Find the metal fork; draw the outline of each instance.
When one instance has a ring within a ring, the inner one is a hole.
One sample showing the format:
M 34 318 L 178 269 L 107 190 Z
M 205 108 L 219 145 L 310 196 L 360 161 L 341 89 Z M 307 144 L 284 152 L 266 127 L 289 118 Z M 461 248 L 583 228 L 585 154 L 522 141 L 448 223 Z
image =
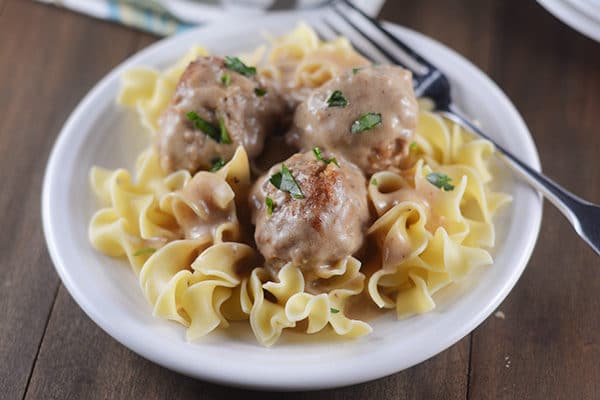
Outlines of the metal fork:
M 600 255 L 600 206 L 587 201 L 571 193 L 547 177 L 528 166 L 488 136 L 458 109 L 452 101 L 450 83 L 446 76 L 435 66 L 399 39 L 376 20 L 366 14 L 347 0 L 334 1 L 328 6 L 343 23 L 345 27 L 360 35 L 365 43 L 369 43 L 374 48 L 390 62 L 401 66 L 412 71 L 414 90 L 417 97 L 428 97 L 434 104 L 434 110 L 492 143 L 503 154 L 508 165 L 525 181 L 542 194 L 564 214 L 579 235 Z M 366 22 L 372 28 L 377 30 L 398 48 L 394 55 L 370 37 L 363 27 L 359 26 L 358 21 Z M 330 31 L 338 35 L 350 36 L 325 16 L 323 21 Z M 353 41 L 353 47 L 369 59 L 374 59 L 374 51 Z M 315 26 L 320 35 L 325 37 L 330 36 Z

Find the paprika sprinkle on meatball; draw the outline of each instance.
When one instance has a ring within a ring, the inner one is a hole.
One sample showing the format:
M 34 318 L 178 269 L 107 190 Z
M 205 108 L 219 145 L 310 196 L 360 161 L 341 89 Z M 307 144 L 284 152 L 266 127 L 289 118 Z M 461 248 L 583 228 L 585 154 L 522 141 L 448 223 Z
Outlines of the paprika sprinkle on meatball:
M 282 163 L 278 164 L 257 180 L 251 192 L 250 201 L 253 221 L 256 225 L 255 240 L 258 249 L 266 259 L 269 267 L 276 270 L 286 263 L 290 261 L 305 271 L 334 263 L 356 252 L 363 244 L 369 213 L 365 178 L 359 168 L 344 158 L 319 149 L 319 150 L 294 155 Z

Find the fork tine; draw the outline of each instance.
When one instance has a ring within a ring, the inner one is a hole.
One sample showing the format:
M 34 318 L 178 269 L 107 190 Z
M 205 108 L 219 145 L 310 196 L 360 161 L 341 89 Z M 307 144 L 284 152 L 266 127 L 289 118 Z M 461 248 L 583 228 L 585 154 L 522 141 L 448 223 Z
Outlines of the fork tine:
M 323 19 L 323 23 L 334 33 L 339 36 L 344 36 L 350 43 L 355 50 L 364 57 L 369 60 L 373 62 L 373 55 L 368 52 L 363 46 L 350 39 L 348 36 L 343 33 L 337 28 L 329 21 L 327 19 Z M 394 61 L 393 59 L 389 59 L 385 53 L 381 54 L 389 60 Z
M 335 38 L 343 35 L 336 27 L 327 20 L 324 19 L 320 21 L 327 27 L 328 31 L 325 31 L 322 26 L 314 24 L 312 26 L 320 40 L 327 41 L 334 40 Z M 350 43 L 356 52 L 357 52 L 365 58 L 370 60 L 373 57 L 367 53 L 362 47 L 348 37 L 344 36 Z
M 325 41 L 329 41 L 335 39 L 336 35 L 337 36 L 343 35 L 335 27 L 326 20 L 322 20 L 323 24 L 328 27 L 327 28 L 330 32 L 325 31 L 322 26 L 318 26 L 313 24 L 312 27 L 315 31 L 320 40 Z M 347 39 L 351 44 L 354 49 L 365 58 L 370 59 L 370 56 L 363 51 L 357 44 L 353 42 L 348 38 Z
M 347 0 L 341 0 L 341 2 L 353 10 L 370 23 L 391 41 L 405 52 L 409 56 L 428 69 L 431 70 L 436 68 L 432 64 L 411 48 L 401 41 L 378 21 L 365 13 L 351 2 Z M 338 1 L 331 6 L 341 15 L 341 10 L 337 9 Z M 348 18 L 344 15 L 344 19 L 348 20 Z M 425 74 L 429 72 L 428 70 Z
M 364 31 L 355 24 L 344 15 L 334 6 L 333 11 L 358 33 L 363 37 L 363 39 L 376 49 L 386 58 L 388 62 L 392 62 L 401 66 L 407 68 L 405 64 L 383 47 L 375 41 L 368 36 Z M 351 41 L 352 45 L 357 49 L 361 49 L 359 52 L 364 56 L 370 60 L 374 57 L 366 55 L 364 49 L 359 46 L 354 42 Z M 325 20 L 325 22 L 329 27 L 332 30 L 337 33 L 346 37 L 350 35 L 345 35 L 332 25 L 329 21 Z
M 328 41 L 335 40 L 336 36 L 340 36 L 341 34 L 335 27 L 326 20 L 320 21 L 327 27 L 327 31 L 323 29 L 323 26 L 319 26 L 315 24 L 311 25 L 318 37 L 322 41 Z M 357 45 L 347 38 L 355 50 L 364 57 L 368 59 L 370 57 L 364 53 Z
M 335 37 L 334 36 L 329 34 L 329 32 L 326 33 L 321 26 L 317 26 L 316 24 L 312 24 L 311 26 L 314 30 L 321 41 L 327 41 L 331 40 Z M 331 30 L 330 26 L 327 27 Z M 336 34 L 335 32 L 334 30 L 334 34 Z

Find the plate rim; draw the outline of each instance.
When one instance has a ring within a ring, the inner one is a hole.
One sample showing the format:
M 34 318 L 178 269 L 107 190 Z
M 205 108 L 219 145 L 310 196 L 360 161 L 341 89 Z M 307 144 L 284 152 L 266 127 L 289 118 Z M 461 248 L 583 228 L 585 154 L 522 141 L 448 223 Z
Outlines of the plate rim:
M 531 220 L 529 242 L 522 252 L 518 261 L 519 271 L 511 275 L 511 279 L 505 281 L 501 289 L 487 306 L 479 311 L 468 323 L 468 328 L 459 329 L 425 354 L 408 361 L 404 367 L 380 369 L 360 376 L 339 377 L 335 379 L 314 381 L 307 379 L 280 381 L 257 381 L 248 377 L 232 377 L 214 370 L 208 371 L 199 371 L 187 365 L 157 354 L 156 350 L 141 343 L 133 342 L 126 333 L 105 322 L 105 318 L 86 302 L 81 292 L 63 264 L 64 260 L 58 248 L 51 221 L 51 201 L 52 185 L 60 161 L 58 156 L 70 131 L 82 112 L 111 80 L 125 68 L 136 64 L 137 60 L 164 47 L 176 40 L 193 42 L 191 38 L 214 26 L 209 25 L 196 28 L 171 38 L 166 38 L 155 43 L 129 57 L 103 77 L 80 101 L 63 126 L 52 148 L 44 176 L 42 199 L 42 215 L 44 235 L 53 264 L 67 290 L 90 319 L 103 330 L 120 343 L 141 356 L 167 368 L 192 377 L 227 385 L 272 390 L 312 390 L 339 387 L 368 381 L 389 375 L 422 362 L 447 349 L 479 326 L 508 295 L 522 274 L 531 256 L 539 235 L 542 215 L 542 196 L 538 193 L 535 197 L 536 207 Z M 483 72 L 460 54 L 441 43 L 420 33 L 396 24 L 386 23 L 392 29 L 407 35 L 413 35 L 419 39 L 433 43 L 456 58 L 473 72 L 489 83 L 495 95 L 511 113 L 514 121 L 526 134 L 526 139 L 531 167 L 540 171 L 539 157 L 532 136 L 516 108 L 500 88 Z M 242 23 L 237 19 L 231 19 L 239 24 L 238 30 L 251 29 L 257 31 L 261 21 L 284 17 L 299 21 L 305 19 L 305 14 L 289 12 L 260 17 L 250 22 Z M 225 18 L 220 24 L 227 23 Z
M 537 0 L 538 3 L 548 12 L 567 26 L 588 38 L 600 43 L 600 23 L 572 3 L 559 0 Z

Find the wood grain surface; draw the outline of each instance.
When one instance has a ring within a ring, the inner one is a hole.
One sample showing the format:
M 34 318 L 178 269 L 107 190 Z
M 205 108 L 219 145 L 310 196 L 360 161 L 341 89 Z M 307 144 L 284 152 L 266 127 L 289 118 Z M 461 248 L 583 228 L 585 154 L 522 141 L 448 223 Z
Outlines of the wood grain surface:
M 153 36 L 49 6 L 23 0 L 0 0 L 0 183 L 0 398 L 12 399 L 233 398 L 282 398 L 281 393 L 265 393 L 229 388 L 188 378 L 153 364 L 120 345 L 88 319 L 60 283 L 47 252 L 42 231 L 39 204 L 44 167 L 51 147 L 69 113 L 96 81 L 131 54 L 158 39 Z M 506 318 L 490 317 L 473 333 L 439 355 L 415 367 L 369 383 L 334 390 L 285 394 L 290 399 L 389 399 L 408 398 L 441 399 L 600 399 L 600 260 L 575 234 L 564 218 L 552 207 L 546 204 L 540 240 L 524 274 L 501 308 Z M 499 84 L 519 109 L 533 134 L 546 173 L 585 198 L 600 203 L 600 45 L 559 22 L 533 1 L 388 1 L 380 16 L 429 35 L 463 54 Z

